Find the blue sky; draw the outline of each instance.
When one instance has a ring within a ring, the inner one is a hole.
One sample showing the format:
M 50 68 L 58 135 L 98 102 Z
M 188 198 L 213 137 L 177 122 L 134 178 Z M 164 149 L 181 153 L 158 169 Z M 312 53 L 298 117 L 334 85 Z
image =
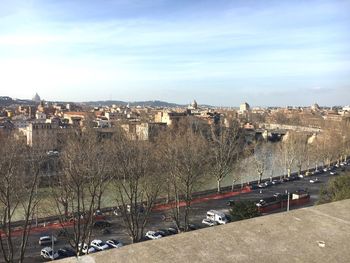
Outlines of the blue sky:
M 129 101 L 144 100 L 163 100 L 180 103 L 188 103 L 195 98 L 199 103 L 217 105 L 236 106 L 245 100 L 252 105 L 310 105 L 315 102 L 324 105 L 344 105 L 350 103 L 350 1 L 309 1 L 197 0 L 41 0 L 0 0 L 0 94 L 20 98 L 31 98 L 36 91 L 43 99 L 79 101 L 112 99 Z

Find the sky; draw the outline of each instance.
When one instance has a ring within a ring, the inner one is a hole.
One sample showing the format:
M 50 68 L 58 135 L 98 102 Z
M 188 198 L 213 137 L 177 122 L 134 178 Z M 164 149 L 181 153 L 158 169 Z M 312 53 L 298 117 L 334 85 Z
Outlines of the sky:
M 122 100 L 126 101 L 157 100 L 186 104 L 195 99 L 201 104 L 224 106 L 236 106 L 245 101 L 251 105 L 262 106 L 310 105 L 316 102 L 321 105 L 350 105 L 350 0 L 307 0 L 264 1 L 254 0 L 45 0 L 0 0 L 0 95 L 16 98 L 32 98 L 36 92 L 45 100 L 79 101 L 102 100 Z

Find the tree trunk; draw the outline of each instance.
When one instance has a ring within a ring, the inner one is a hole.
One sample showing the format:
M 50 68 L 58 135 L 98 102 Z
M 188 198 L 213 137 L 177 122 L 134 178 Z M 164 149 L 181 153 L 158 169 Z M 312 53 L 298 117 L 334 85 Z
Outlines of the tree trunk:
M 102 196 L 102 192 L 99 192 L 97 196 L 97 210 L 100 210 L 101 208 Z
M 261 182 L 263 173 L 259 172 L 259 181 L 258 181 L 260 185 Z
M 220 193 L 221 191 L 221 180 L 217 180 L 217 192 Z
M 232 193 L 234 190 L 234 186 L 236 181 L 234 178 L 232 181 L 231 189 Z
M 300 164 L 298 167 L 298 176 L 300 176 L 301 175 L 302 167 Z
M 288 168 L 287 171 L 287 177 L 290 177 L 291 175 L 291 168 Z

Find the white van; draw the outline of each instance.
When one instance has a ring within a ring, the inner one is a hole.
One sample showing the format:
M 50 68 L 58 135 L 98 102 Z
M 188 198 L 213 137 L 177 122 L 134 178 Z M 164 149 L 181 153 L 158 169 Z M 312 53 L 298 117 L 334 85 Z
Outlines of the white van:
M 219 224 L 226 224 L 228 221 L 225 214 L 222 212 L 221 212 L 214 210 L 211 210 L 207 211 L 207 219 L 209 219 L 215 221 Z

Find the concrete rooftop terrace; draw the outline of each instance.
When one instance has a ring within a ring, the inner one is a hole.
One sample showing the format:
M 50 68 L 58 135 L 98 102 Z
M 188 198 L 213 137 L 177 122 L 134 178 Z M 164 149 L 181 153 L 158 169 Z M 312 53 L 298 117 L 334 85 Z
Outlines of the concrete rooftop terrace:
M 350 199 L 337 202 L 274 214 L 214 227 L 176 235 L 156 240 L 139 243 L 82 257 L 78 259 L 74 258 L 65 259 L 60 262 L 101 262 L 105 263 L 114 262 L 133 262 L 137 263 L 150 262 L 214 262 L 218 263 L 227 262 L 335 262 L 350 262 Z M 320 243 L 324 241 L 324 247 Z

